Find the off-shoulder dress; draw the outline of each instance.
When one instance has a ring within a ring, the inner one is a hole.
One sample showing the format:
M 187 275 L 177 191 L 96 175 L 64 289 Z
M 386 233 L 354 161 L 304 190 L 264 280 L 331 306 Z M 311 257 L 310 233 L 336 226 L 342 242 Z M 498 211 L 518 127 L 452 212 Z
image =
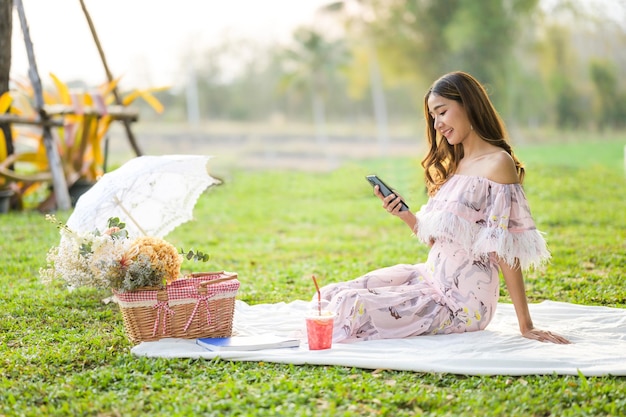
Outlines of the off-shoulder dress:
M 328 309 L 336 313 L 333 337 L 335 342 L 408 337 L 427 334 L 445 334 L 482 330 L 489 324 L 495 312 L 499 294 L 499 260 L 503 260 L 512 266 L 519 266 L 524 270 L 544 264 L 550 257 L 543 235 L 536 228 L 521 184 L 500 184 L 482 177 L 459 175 L 452 175 L 417 213 L 417 237 L 426 244 L 432 244 L 426 263 L 396 265 L 375 270 L 351 281 L 330 284 L 321 288 L 322 298 L 328 302 Z

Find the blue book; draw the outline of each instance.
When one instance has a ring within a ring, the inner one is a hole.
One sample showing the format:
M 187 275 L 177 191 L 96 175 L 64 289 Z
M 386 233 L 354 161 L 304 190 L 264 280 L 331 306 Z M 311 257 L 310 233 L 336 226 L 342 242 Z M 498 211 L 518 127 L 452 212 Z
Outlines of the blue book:
M 247 351 L 282 348 L 287 348 L 298 347 L 300 344 L 300 340 L 296 338 L 282 337 L 270 334 L 263 335 L 241 336 L 235 336 L 223 338 L 197 338 L 196 343 L 200 346 L 211 351 Z

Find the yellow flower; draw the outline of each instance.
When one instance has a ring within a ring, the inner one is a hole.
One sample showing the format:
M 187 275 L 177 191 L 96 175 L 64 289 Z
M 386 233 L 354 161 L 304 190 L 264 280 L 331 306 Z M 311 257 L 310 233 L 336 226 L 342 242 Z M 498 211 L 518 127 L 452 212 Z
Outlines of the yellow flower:
M 143 255 L 149 258 L 151 264 L 155 271 L 163 273 L 168 283 L 178 279 L 182 262 L 182 257 L 174 246 L 168 242 L 162 239 L 153 237 L 139 237 L 134 241 L 130 251 L 137 251 L 137 256 Z

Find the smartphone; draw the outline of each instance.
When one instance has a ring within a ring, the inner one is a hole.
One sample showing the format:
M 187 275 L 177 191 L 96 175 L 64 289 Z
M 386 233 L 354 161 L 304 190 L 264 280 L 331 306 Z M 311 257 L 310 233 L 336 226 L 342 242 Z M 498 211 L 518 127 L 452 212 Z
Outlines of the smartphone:
M 369 175 L 365 177 L 372 186 L 378 185 L 380 191 L 384 197 L 386 197 L 391 194 L 396 194 L 392 190 L 392 188 L 382 181 L 380 178 L 375 175 Z M 401 201 L 401 206 L 400 211 L 405 211 L 409 210 L 408 205 L 403 201 Z

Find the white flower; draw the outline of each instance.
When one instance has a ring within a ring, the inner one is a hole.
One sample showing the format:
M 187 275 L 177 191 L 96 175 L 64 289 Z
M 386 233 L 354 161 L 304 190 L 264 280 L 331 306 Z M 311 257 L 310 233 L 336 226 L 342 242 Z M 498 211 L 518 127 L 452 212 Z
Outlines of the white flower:
M 99 279 L 113 287 L 117 287 L 117 285 L 122 278 L 129 265 L 130 259 L 128 252 L 131 242 L 126 239 L 112 239 L 107 236 L 103 236 L 106 240 L 96 239 L 92 248 L 93 251 L 91 255 L 90 264 L 92 273 Z
M 109 219 L 108 227 L 103 234 L 97 230 L 90 233 L 78 233 L 58 222 L 54 216 L 47 216 L 48 220 L 58 224 L 61 236 L 59 245 L 50 249 L 47 255 L 47 267 L 39 270 L 43 282 L 48 283 L 59 278 L 65 281 L 71 289 L 83 286 L 114 289 L 121 291 L 131 291 L 141 287 L 159 286 L 178 278 L 182 257 L 172 245 L 160 238 L 148 237 L 129 239 L 123 224 L 116 218 Z

